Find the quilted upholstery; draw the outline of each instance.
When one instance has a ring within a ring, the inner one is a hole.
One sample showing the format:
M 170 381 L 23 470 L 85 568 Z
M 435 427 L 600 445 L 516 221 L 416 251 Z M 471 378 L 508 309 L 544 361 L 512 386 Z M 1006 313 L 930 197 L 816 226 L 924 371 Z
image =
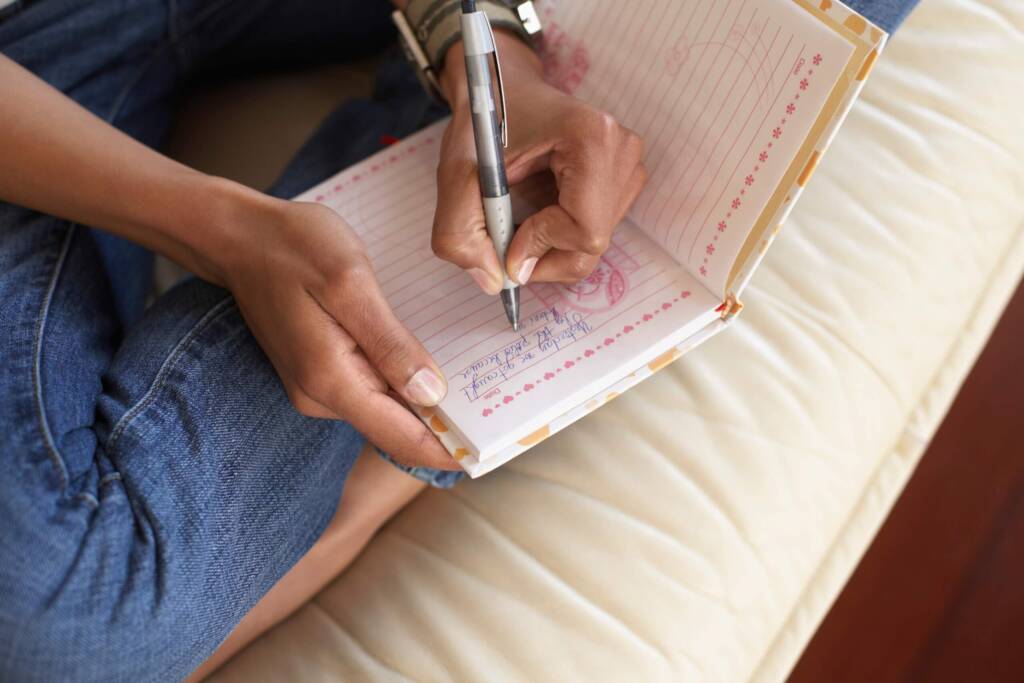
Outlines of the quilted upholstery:
M 747 307 L 736 326 L 663 372 L 490 476 L 422 496 L 385 528 L 353 566 L 302 610 L 241 654 L 215 677 L 218 681 L 291 680 L 318 681 L 726 681 L 783 680 L 890 509 L 1024 270 L 1024 144 L 1020 113 L 1024 108 L 1024 5 L 1016 0 L 928 0 L 889 46 L 853 113 L 745 297 Z

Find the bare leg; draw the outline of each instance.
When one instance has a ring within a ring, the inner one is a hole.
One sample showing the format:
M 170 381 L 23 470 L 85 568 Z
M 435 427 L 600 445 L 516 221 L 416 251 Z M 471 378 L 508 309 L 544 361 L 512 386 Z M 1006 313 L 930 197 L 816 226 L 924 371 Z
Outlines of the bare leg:
M 187 679 L 187 683 L 201 681 L 256 638 L 297 610 L 339 574 L 358 554 L 382 525 L 424 489 L 426 485 L 385 462 L 368 445 L 358 457 L 346 481 L 338 509 L 332 521 L 321 537 L 305 556 L 259 601 L 209 659 Z

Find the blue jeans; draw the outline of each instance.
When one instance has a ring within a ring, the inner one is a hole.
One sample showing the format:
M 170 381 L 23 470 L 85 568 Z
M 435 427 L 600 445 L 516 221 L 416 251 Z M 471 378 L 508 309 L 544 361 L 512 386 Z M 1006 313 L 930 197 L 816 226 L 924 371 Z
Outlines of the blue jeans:
M 0 680 L 179 680 L 206 659 L 252 606 L 309 550 L 334 514 L 344 482 L 365 441 L 350 425 L 302 416 L 292 408 L 270 364 L 250 334 L 228 292 L 195 279 L 186 280 L 145 308 L 153 257 L 145 249 L 92 229 L 0 202 L 0 452 L 5 466 L 0 478 Z M 385 0 L 25 0 L 0 16 L 0 49 L 102 118 L 149 145 L 159 148 L 172 121 L 175 101 L 185 83 L 208 74 L 356 58 L 389 47 L 393 38 Z M 422 95 L 409 69 L 395 59 L 382 68 L 374 98 L 339 108 L 302 150 L 271 192 L 289 197 L 380 148 L 382 136 L 404 136 L 445 114 Z M 913 2 L 878 1 L 853 3 L 889 29 Z M 412 473 L 438 486 L 451 486 L 461 475 L 422 469 Z
M 207 658 L 248 610 L 310 549 L 334 514 L 348 473 L 366 441 L 349 424 L 306 418 L 293 409 L 272 367 L 244 324 L 230 293 L 193 278 L 182 283 L 145 308 L 151 281 L 152 254 L 122 239 L 0 202 L 0 449 L 5 467 L 0 477 L 0 680 L 179 680 Z M 175 101 L 187 81 L 216 72 L 349 59 L 387 48 L 394 41 L 386 2 L 266 0 L 37 0 L 0 23 L 0 49 L 107 121 L 149 145 L 160 146 L 172 121 Z M 382 135 L 405 136 L 445 113 L 425 99 L 409 70 L 397 60 L 383 69 L 374 100 L 350 104 L 333 114 L 272 189 L 279 197 L 292 195 L 380 148 Z M 416 473 L 439 486 L 453 485 L 459 473 L 421 470 Z

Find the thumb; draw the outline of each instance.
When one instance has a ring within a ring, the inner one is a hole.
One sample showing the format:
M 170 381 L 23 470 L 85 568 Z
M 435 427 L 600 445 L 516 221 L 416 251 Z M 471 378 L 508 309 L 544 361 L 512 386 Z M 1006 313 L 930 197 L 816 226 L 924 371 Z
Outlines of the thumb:
M 438 169 L 438 198 L 432 233 L 432 249 L 437 256 L 466 270 L 486 294 L 497 295 L 504 284 L 503 270 L 486 229 L 476 165 L 468 159 L 454 162 L 442 162 Z
M 371 364 L 387 383 L 409 403 L 421 406 L 437 405 L 447 393 L 447 384 L 443 374 L 419 340 L 400 322 L 387 302 L 375 278 L 371 276 L 362 278 L 358 286 L 335 294 L 328 311 L 338 322 L 343 321 L 344 330 L 350 335 Z

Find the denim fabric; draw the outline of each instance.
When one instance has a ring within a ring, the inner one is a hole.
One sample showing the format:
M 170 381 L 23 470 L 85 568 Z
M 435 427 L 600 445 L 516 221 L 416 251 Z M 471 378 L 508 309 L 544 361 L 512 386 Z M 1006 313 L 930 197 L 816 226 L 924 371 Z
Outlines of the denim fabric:
M 910 13 L 920 0 L 843 0 L 846 5 L 858 12 L 881 28 L 890 33 L 894 32 Z
M 365 440 L 346 423 L 306 418 L 292 408 L 273 369 L 245 326 L 230 294 L 196 279 L 186 280 L 145 309 L 152 259 L 148 251 L 104 233 L 0 202 L 0 450 L 5 468 L 0 480 L 0 681 L 179 680 L 207 658 L 243 616 L 310 548 L 334 514 L 344 482 Z M 256 0 L 37 0 L 0 23 L 0 49 L 101 117 L 149 145 L 160 146 L 170 124 L 176 97 L 187 80 L 213 72 L 352 58 L 386 48 L 393 40 L 386 1 L 276 2 Z M 443 114 L 423 97 L 408 69 L 393 65 L 384 70 L 375 100 L 348 105 L 334 114 L 274 188 L 279 195 L 290 195 L 379 149 L 382 134 L 402 137 Z M 452 473 L 416 472 L 444 487 L 455 483 Z
M 365 440 L 348 424 L 306 418 L 293 410 L 272 368 L 244 324 L 229 293 L 195 279 L 186 280 L 144 309 L 153 257 L 144 249 L 94 230 L 0 202 L 0 447 L 0 681 L 180 680 L 208 657 L 248 610 L 308 551 L 333 516 L 345 479 Z M 386 0 L 38 0 L 16 3 L 0 23 L 0 49 L 99 116 L 150 146 L 160 146 L 172 119 L 175 100 L 185 82 L 209 74 L 346 59 L 382 49 L 393 40 Z M 402 137 L 444 114 L 422 96 L 408 68 L 392 60 L 383 68 L 373 100 L 345 105 L 328 119 L 271 191 L 289 197 L 378 149 L 383 135 Z M 877 23 L 892 29 L 914 2 L 853 2 Z M 451 486 L 460 474 L 413 471 L 437 486 Z

